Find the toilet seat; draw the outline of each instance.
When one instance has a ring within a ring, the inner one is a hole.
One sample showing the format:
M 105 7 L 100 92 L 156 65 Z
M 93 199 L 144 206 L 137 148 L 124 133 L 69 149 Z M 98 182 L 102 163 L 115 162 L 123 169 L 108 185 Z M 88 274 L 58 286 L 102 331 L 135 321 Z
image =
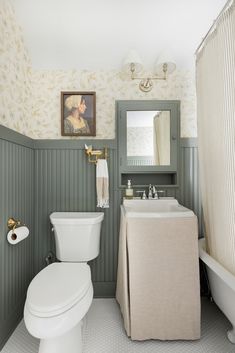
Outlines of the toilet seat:
M 91 280 L 90 267 L 85 263 L 53 263 L 45 268 L 35 276 L 28 288 L 26 301 L 27 309 L 35 316 L 47 318 L 59 315 L 68 310 L 82 299 L 86 294 L 88 292 L 91 285 Z

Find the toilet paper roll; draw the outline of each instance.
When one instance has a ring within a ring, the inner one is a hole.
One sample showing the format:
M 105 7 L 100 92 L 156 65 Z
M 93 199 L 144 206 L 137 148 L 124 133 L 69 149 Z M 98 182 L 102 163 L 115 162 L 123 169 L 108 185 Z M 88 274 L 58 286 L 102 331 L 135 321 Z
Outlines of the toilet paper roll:
M 23 226 L 16 228 L 14 231 L 12 230 L 9 231 L 7 235 L 7 239 L 10 244 L 14 245 L 18 243 L 24 239 L 29 235 L 29 230 L 26 226 Z

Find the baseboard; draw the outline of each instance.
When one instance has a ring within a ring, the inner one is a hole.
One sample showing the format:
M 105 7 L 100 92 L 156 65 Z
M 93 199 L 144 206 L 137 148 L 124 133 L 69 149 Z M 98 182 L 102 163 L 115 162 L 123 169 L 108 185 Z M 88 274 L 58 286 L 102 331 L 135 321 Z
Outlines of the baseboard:
M 93 282 L 94 292 L 94 297 L 97 298 L 111 298 L 115 297 L 116 287 L 116 282 Z
M 19 305 L 13 313 L 5 320 L 0 322 L 0 352 L 12 334 L 19 323 L 22 319 L 23 315 L 23 310 L 25 299 L 25 297 L 23 301 L 20 305 Z

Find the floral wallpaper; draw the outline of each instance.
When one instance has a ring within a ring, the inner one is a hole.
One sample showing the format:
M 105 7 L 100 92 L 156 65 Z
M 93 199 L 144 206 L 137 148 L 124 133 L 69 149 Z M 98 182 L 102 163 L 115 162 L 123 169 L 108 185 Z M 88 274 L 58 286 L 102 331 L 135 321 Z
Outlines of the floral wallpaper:
M 14 12 L 6 0 L 2 0 L 0 7 L 0 15 L 3 19 L 0 23 L 0 37 L 4 39 L 0 41 L 0 90 L 1 94 L 0 101 L 1 111 L 0 120 L 1 124 L 36 139 L 79 139 L 76 137 L 61 137 L 61 116 L 60 91 L 96 91 L 96 138 L 101 139 L 113 139 L 115 135 L 115 100 L 124 100 L 152 99 L 161 100 L 181 100 L 181 137 L 196 137 L 197 133 L 196 124 L 196 99 L 194 73 L 189 71 L 178 70 L 171 75 L 167 81 L 154 81 L 154 87 L 150 93 L 141 92 L 138 87 L 138 80 L 133 81 L 119 71 L 99 71 L 95 72 L 71 70 L 67 71 L 51 70 L 34 70 L 31 65 L 29 56 L 25 47 L 21 29 L 17 23 Z M 86 137 L 79 137 L 81 139 Z
M 30 79 L 31 71 L 31 63 L 27 51 L 25 47 L 21 29 L 16 21 L 14 12 L 8 0 L 2 0 L 0 7 L 0 90 L 0 124 L 1 124 L 28 136 L 30 127 L 29 113 L 31 108 L 30 100 L 32 88 Z

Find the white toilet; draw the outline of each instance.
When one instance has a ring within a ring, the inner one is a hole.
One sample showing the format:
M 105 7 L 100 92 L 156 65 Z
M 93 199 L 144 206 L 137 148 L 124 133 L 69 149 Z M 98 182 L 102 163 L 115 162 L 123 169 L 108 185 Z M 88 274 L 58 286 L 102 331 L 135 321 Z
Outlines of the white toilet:
M 56 256 L 61 262 L 53 263 L 45 268 L 35 276 L 28 288 L 24 311 L 24 318 L 27 329 L 31 335 L 40 339 L 39 353 L 82 353 L 82 341 L 81 332 L 82 320 L 86 314 L 91 304 L 93 296 L 93 289 L 90 270 L 87 261 L 91 260 L 98 256 L 99 252 L 100 236 L 101 224 L 104 217 L 104 213 L 98 212 L 85 213 L 83 212 L 55 212 L 50 215 L 50 219 L 54 229 L 56 248 Z

